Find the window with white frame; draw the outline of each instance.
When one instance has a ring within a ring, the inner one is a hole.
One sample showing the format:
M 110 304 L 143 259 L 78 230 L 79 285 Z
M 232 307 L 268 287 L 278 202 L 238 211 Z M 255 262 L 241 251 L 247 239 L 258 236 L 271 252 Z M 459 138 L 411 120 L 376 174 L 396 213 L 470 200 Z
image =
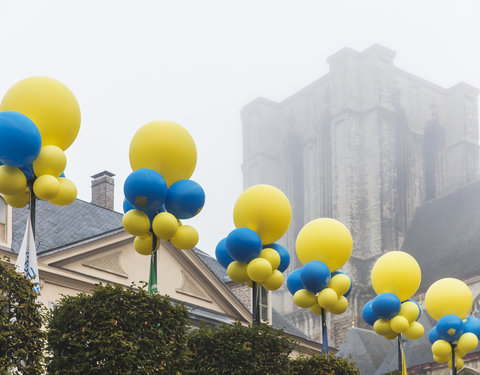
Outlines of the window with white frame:
M 260 287 L 259 305 L 260 315 L 260 320 L 263 322 L 268 323 L 270 322 L 269 305 L 270 301 L 269 300 L 269 294 L 267 290 L 262 286 L 263 287 Z
M 7 241 L 7 217 L 8 207 L 4 199 L 0 195 L 0 243 L 6 243 Z

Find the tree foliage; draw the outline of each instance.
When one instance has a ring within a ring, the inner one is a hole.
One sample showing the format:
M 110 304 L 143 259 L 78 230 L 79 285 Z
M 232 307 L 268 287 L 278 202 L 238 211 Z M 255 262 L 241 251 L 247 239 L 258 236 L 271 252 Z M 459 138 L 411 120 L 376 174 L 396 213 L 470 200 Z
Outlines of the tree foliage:
M 360 375 L 360 371 L 354 366 L 354 364 L 346 359 L 342 359 L 338 358 L 334 355 L 328 355 L 324 353 L 308 356 L 302 356 L 290 361 L 290 374 L 293 375 Z
M 270 374 L 281 375 L 288 374 L 289 355 L 295 345 L 279 331 L 263 324 L 245 327 L 238 323 L 233 325 L 223 325 L 217 328 L 201 328 L 192 332 L 189 336 L 188 343 L 189 349 L 186 374 L 207 375 L 244 375 L 261 374 L 266 375 Z
M 175 304 L 166 296 L 148 295 L 144 286 L 138 290 L 109 285 L 104 286 L 100 285 L 91 294 L 81 293 L 75 296 L 64 296 L 49 314 L 48 329 L 48 348 L 51 354 L 48 360 L 48 373 L 58 375 L 80 374 L 101 375 L 119 374 L 123 375 L 138 374 L 181 374 L 185 363 L 186 337 L 188 326 L 187 310 L 183 305 Z
M 33 285 L 31 281 L 13 270 L 8 264 L 8 259 L 0 260 L 0 373 L 31 375 L 41 374 L 43 370 L 43 350 L 45 334 L 42 328 L 42 316 L 40 305 L 36 303 L 37 293 L 33 291 Z

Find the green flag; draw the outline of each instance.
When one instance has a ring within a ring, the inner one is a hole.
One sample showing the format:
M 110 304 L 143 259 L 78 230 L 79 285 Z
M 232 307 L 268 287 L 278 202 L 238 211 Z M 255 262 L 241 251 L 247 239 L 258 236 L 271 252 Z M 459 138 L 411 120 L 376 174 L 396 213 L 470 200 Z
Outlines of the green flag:
M 151 258 L 150 271 L 148 287 L 148 293 L 149 295 L 153 293 L 158 291 L 157 286 L 157 282 L 156 261 L 156 251 L 152 253 Z

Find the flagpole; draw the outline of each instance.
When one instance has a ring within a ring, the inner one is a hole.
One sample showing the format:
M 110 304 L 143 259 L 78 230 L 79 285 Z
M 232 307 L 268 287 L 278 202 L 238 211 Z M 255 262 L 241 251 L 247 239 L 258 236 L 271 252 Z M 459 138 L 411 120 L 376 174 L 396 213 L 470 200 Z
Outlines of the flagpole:
M 154 232 L 152 235 L 152 251 L 150 263 L 150 270 L 149 277 L 148 290 L 148 294 L 151 294 L 158 291 L 157 280 L 157 243 L 158 239 Z
M 321 308 L 321 312 L 322 330 L 322 352 L 325 352 L 328 356 L 328 336 L 327 329 L 325 312 L 324 308 Z
M 33 180 L 29 180 L 28 183 L 29 188 L 30 192 L 30 204 L 29 202 L 30 217 L 32 228 L 33 236 L 35 241 L 36 228 L 35 224 L 36 220 L 36 197 L 33 191 Z

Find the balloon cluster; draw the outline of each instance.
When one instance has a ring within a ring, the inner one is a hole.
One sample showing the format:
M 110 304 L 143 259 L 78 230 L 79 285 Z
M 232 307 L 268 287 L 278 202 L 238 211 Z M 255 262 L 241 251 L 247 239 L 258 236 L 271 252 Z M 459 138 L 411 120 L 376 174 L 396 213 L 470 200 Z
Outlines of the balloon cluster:
M 301 308 L 309 308 L 314 313 L 319 315 L 323 309 L 334 314 L 343 314 L 348 307 L 347 297 L 352 289 L 352 279 L 345 273 L 337 270 L 346 263 L 351 256 L 353 244 L 350 232 L 341 222 L 330 218 L 320 218 L 307 223 L 298 234 L 296 242 L 296 253 L 303 266 L 302 268 L 295 270 L 288 276 L 287 287 L 294 299 L 294 303 Z
M 282 286 L 284 279 L 282 272 L 286 270 L 290 262 L 289 252 L 282 246 L 274 242 L 281 238 L 289 228 L 292 214 L 290 204 L 287 198 L 278 188 L 268 185 L 256 185 L 244 191 L 237 200 L 234 209 L 234 221 L 236 228 L 225 238 L 218 243 L 215 253 L 218 261 L 226 270 L 232 281 L 252 286 L 252 282 L 260 283 L 266 290 L 276 290 Z
M 428 337 L 432 347 L 433 359 L 438 363 L 448 362 L 448 366 L 452 368 L 452 359 L 454 353 L 456 368 L 460 370 L 463 366 L 463 357 L 469 352 L 473 350 L 477 347 L 480 336 L 480 319 L 473 317 L 464 318 L 470 311 L 472 304 L 472 297 L 471 292 L 467 285 L 459 280 L 451 278 L 445 278 L 438 281 L 431 285 L 425 296 L 425 301 L 427 312 L 438 322 L 430 331 Z
M 364 320 L 373 327 L 376 333 L 388 339 L 395 339 L 399 334 L 403 334 L 409 339 L 418 339 L 424 334 L 424 326 L 417 321 L 421 313 L 421 309 L 417 302 L 409 298 L 413 296 L 420 286 L 421 278 L 421 270 L 416 260 L 407 253 L 399 251 L 392 251 L 381 256 L 374 265 L 371 274 L 372 286 L 378 295 L 373 299 L 367 302 L 363 309 L 362 314 Z
M 199 237 L 196 229 L 188 225 L 182 225 L 180 220 L 192 218 L 200 212 L 205 202 L 205 193 L 198 183 L 189 179 L 195 169 L 197 153 L 194 141 L 186 129 L 174 122 L 168 121 L 153 121 L 140 128 L 132 139 L 129 152 L 130 162 L 133 172 L 128 176 L 124 184 L 124 214 L 122 223 L 126 231 L 136 237 L 134 241 L 134 247 L 137 252 L 143 255 L 151 255 L 153 246 L 153 234 L 162 240 L 169 241 L 178 248 L 186 250 L 192 248 L 197 244 Z
M 78 102 L 70 90 L 63 84 L 53 79 L 46 77 L 31 77 L 18 82 L 7 91 L 0 105 L 0 192 L 4 197 L 7 203 L 13 207 L 20 208 L 26 206 L 30 199 L 31 193 L 29 185 L 33 185 L 33 192 L 38 199 L 46 200 L 57 205 L 67 205 L 75 201 L 77 190 L 73 182 L 65 178 L 63 173 L 66 166 L 66 157 L 64 152 L 74 141 L 78 133 L 81 120 Z

